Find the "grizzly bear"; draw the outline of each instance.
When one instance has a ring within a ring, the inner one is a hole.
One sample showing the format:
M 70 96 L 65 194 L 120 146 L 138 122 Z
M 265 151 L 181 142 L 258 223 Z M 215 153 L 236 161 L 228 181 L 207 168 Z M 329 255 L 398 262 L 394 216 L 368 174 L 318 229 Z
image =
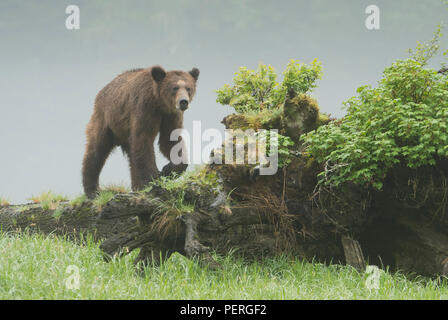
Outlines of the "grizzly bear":
M 170 141 L 170 135 L 172 131 L 183 127 L 183 113 L 189 106 L 195 94 L 199 71 L 196 67 L 187 72 L 177 70 L 171 71 L 166 71 L 160 66 L 129 70 L 119 75 L 103 88 L 96 96 L 93 113 L 86 129 L 87 141 L 82 170 L 84 192 L 90 199 L 94 196 L 98 188 L 100 173 L 108 156 L 116 146 L 120 146 L 123 152 L 128 158 L 130 166 L 132 190 L 139 190 L 159 175 L 155 160 L 154 147 L 154 139 L 159 134 L 159 144 L 160 150 L 165 157 L 169 159 L 171 148 L 178 143 L 184 143 L 180 136 L 178 141 Z M 188 163 L 174 164 L 170 161 L 162 170 L 162 176 L 174 172 L 180 173 L 186 170 Z

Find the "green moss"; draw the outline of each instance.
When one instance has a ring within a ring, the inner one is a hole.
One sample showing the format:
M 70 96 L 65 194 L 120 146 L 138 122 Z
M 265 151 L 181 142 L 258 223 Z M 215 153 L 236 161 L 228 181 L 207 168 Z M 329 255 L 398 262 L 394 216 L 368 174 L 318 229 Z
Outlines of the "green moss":
M 48 200 L 50 201 L 57 202 L 67 201 L 68 200 L 67 197 L 66 197 L 62 195 L 56 194 L 50 191 L 47 192 L 44 192 L 39 195 L 36 196 L 32 196 L 32 197 L 28 199 L 31 200 L 36 203 L 41 203 Z
M 70 201 L 70 206 L 74 208 L 75 207 L 81 206 L 83 203 L 87 201 L 87 197 L 83 194 L 79 196 Z
M 140 192 L 141 196 L 146 198 L 147 194 L 152 192 L 155 188 L 157 191 L 157 205 L 158 209 L 155 213 L 159 218 L 156 219 L 157 223 L 163 220 L 164 225 L 169 220 L 186 213 L 193 212 L 196 206 L 196 201 L 207 198 L 207 195 L 215 195 L 220 187 L 219 180 L 215 171 L 206 166 L 200 166 L 194 170 L 188 171 L 181 175 L 173 175 L 165 177 L 161 177 L 151 182 L 146 189 Z M 163 188 L 163 192 L 158 191 Z
M 201 166 L 196 169 L 196 170 L 191 172 L 191 174 L 188 179 L 190 183 L 194 183 L 204 188 L 211 189 L 215 189 L 220 187 L 219 180 L 216 171 L 212 169 L 208 166 Z
M 239 129 L 243 130 L 252 129 L 256 130 L 265 129 L 279 129 L 281 126 L 281 121 L 283 109 L 281 108 L 277 108 L 275 109 L 266 109 L 259 111 L 248 111 L 247 113 L 233 114 L 226 117 L 223 121 L 227 129 L 232 129 L 236 130 Z
M 109 191 L 114 193 L 115 194 L 128 193 L 131 191 L 127 186 L 115 184 L 111 184 L 109 185 L 108 185 L 101 187 L 101 191 Z
M 324 113 L 319 113 L 316 124 L 318 128 L 319 127 L 327 124 L 330 122 L 330 116 Z
M 267 129 L 278 129 L 279 133 L 291 137 L 296 142 L 303 132 L 307 132 L 316 128 L 329 122 L 329 115 L 319 112 L 319 107 L 317 101 L 313 98 L 305 94 L 300 94 L 288 98 L 284 104 L 274 109 L 263 109 L 256 111 L 251 110 L 244 113 L 232 114 L 226 117 L 223 121 L 226 128 L 236 130 L 240 129 L 244 131 L 250 129 L 256 130 Z
M 55 204 L 51 201 L 47 200 L 42 202 L 41 201 L 41 206 L 44 210 L 48 210 L 53 208 L 51 207 Z
M 214 171 L 207 166 L 198 166 L 194 170 L 188 171 L 181 175 L 174 174 L 170 176 L 163 176 L 149 183 L 148 187 L 142 191 L 142 193 L 149 192 L 156 186 L 166 190 L 169 192 L 177 192 L 184 191 L 190 188 L 192 184 L 202 187 L 207 188 L 214 188 L 218 187 L 218 179 L 215 171 Z
M 19 206 L 15 208 L 17 210 L 14 210 L 18 213 L 21 213 L 28 210 L 32 208 L 32 205 L 22 205 L 24 206 Z
M 289 99 L 290 103 L 306 108 L 312 108 L 316 110 L 317 111 L 319 111 L 319 107 L 316 100 L 308 95 L 304 94 L 299 94 L 294 97 Z
M 131 191 L 126 186 L 120 185 L 110 184 L 112 185 L 103 186 L 93 201 L 94 206 L 100 211 L 109 201 L 113 199 L 115 195 L 123 193 L 128 193 Z M 88 199 L 83 195 L 82 195 L 71 201 L 72 206 L 80 205 Z
M 40 204 L 43 209 L 46 210 L 51 209 L 55 209 L 60 202 L 68 201 L 68 198 L 62 195 L 56 194 L 50 191 L 48 191 L 36 196 L 32 196 L 32 197 L 28 199 L 31 200 L 35 203 L 36 203 Z
M 59 207 L 59 208 L 56 209 L 53 214 L 53 217 L 58 220 L 62 215 L 64 210 L 63 209 Z
M 10 205 L 10 203 L 7 199 L 0 197 L 0 207 L 5 207 Z
M 97 196 L 93 201 L 94 206 L 98 209 L 96 210 L 102 210 L 102 209 L 104 206 L 106 204 L 111 200 L 113 199 L 116 193 L 115 193 L 111 191 L 100 191 Z

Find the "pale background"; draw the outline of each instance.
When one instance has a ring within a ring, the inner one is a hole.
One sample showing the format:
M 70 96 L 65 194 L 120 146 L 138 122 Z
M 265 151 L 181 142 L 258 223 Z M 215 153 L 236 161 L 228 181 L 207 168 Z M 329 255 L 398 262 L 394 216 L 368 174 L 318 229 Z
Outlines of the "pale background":
M 49 190 L 72 197 L 82 193 L 80 172 L 85 140 L 84 130 L 91 113 L 95 94 L 116 75 L 127 69 L 159 64 L 168 69 L 190 69 L 197 66 L 201 71 L 196 98 L 185 117 L 185 127 L 189 129 L 193 120 L 202 120 L 202 129 L 215 128 L 223 130 L 221 120 L 232 109 L 216 104 L 214 90 L 231 81 L 239 66 L 254 68 L 260 62 L 270 64 L 280 73 L 292 57 L 309 63 L 313 58 L 321 59 L 324 69 L 324 76 L 314 94 L 323 111 L 339 117 L 344 115 L 341 102 L 354 95 L 357 87 L 366 84 L 375 85 L 385 67 L 396 59 L 407 57 L 407 49 L 415 46 L 417 40 L 425 41 L 430 39 L 438 23 L 446 20 L 448 12 L 441 0 L 398 0 L 390 1 L 369 0 L 272 1 L 252 0 L 219 1 L 215 0 L 189 1 L 100 1 L 96 0 L 82 1 L 41 0 L 35 1 L 2 0 L 0 4 L 0 125 L 1 150 L 0 159 L 0 197 L 5 197 L 14 202 L 25 202 L 30 196 Z M 120 151 L 116 151 L 110 158 L 101 175 L 101 184 L 118 183 L 130 184 L 128 165 Z M 376 4 L 381 10 L 381 30 L 371 32 L 365 28 L 365 8 L 370 4 Z M 65 28 L 65 7 L 71 4 L 79 5 L 81 13 L 81 30 L 70 31 Z M 166 160 L 158 156 L 159 170 Z

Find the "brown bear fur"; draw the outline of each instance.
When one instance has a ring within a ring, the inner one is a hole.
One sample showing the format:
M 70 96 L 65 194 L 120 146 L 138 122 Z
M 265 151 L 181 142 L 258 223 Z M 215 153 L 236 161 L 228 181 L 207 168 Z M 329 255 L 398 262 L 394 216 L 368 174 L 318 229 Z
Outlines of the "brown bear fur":
M 84 191 L 88 197 L 93 197 L 98 189 L 99 176 L 107 158 L 114 147 L 119 146 L 128 157 L 130 166 L 132 186 L 133 191 L 143 188 L 150 180 L 160 176 L 156 165 L 154 150 L 154 140 L 159 132 L 159 147 L 163 155 L 169 159 L 171 148 L 179 141 L 170 141 L 170 135 L 173 129 L 183 128 L 183 112 L 191 101 L 195 93 L 199 70 L 195 68 L 188 72 L 180 71 L 166 71 L 158 65 L 150 68 L 129 70 L 119 75 L 103 88 L 96 96 L 94 110 L 86 129 L 87 141 L 82 170 Z M 175 166 L 171 161 L 161 172 L 165 174 L 172 171 L 181 172 L 185 170 L 188 165 L 181 163 Z

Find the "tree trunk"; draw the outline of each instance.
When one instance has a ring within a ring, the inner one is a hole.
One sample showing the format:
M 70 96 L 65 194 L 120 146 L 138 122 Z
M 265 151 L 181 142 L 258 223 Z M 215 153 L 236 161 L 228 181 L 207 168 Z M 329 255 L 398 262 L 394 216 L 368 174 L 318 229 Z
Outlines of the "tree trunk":
M 366 263 L 362 251 L 361 247 L 358 241 L 352 239 L 348 236 L 342 236 L 342 243 L 344 250 L 346 264 L 352 266 L 357 270 L 362 272 L 365 271 Z

